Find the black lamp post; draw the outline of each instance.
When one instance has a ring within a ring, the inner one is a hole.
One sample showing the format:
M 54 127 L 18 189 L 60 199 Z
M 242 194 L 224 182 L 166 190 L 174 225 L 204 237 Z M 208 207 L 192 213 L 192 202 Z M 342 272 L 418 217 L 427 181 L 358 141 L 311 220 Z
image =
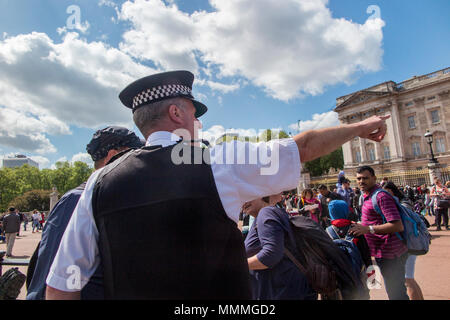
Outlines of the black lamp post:
M 432 148 L 433 140 L 433 136 L 428 129 L 424 136 L 426 138 L 428 145 L 429 143 L 431 153 L 431 157 L 430 162 L 434 163 L 438 163 L 438 161 L 434 156 L 433 150 Z

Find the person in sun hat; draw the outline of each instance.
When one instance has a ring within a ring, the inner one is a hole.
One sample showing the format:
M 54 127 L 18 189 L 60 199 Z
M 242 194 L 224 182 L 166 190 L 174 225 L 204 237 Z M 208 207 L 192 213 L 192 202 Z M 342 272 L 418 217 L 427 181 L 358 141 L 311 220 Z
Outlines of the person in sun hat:
M 242 236 L 237 226 L 240 210 L 245 202 L 297 188 L 301 170 L 300 160 L 309 161 L 326 154 L 358 135 L 377 141 L 384 137 L 386 130 L 385 117 L 372 117 L 360 123 L 325 129 L 307 131 L 292 138 L 254 144 L 248 142 L 234 141 L 207 148 L 198 147 L 192 140 L 198 140 L 199 117 L 205 114 L 207 107 L 195 99 L 192 93 L 194 76 L 190 71 L 170 71 L 147 76 L 128 85 L 119 95 L 121 102 L 132 110 L 134 122 L 146 139 L 146 147 L 130 152 L 103 168 L 96 171 L 88 180 L 85 191 L 70 221 L 47 279 L 47 299 L 79 298 L 80 291 L 100 264 L 104 267 L 105 299 L 251 299 L 251 292 L 248 268 Z M 230 163 L 227 159 L 235 159 L 234 155 L 259 154 L 272 154 L 271 164 L 275 169 L 267 172 L 268 163 L 260 160 L 250 163 Z M 72 265 L 79 266 L 80 287 L 67 287 L 69 276 L 65 271 Z M 196 154 L 203 156 L 197 160 Z
M 85 189 L 86 181 L 76 188 L 71 190 L 64 194 L 52 210 L 49 215 L 43 231 L 41 240 L 31 258 L 29 267 L 27 271 L 27 300 L 41 300 L 45 299 L 46 280 L 49 270 L 69 221 L 82 193 Z M 99 169 L 103 167 L 121 153 L 130 149 L 140 148 L 144 146 L 144 142 L 132 131 L 120 126 L 109 126 L 95 132 L 86 149 L 94 162 L 94 168 Z M 81 298 L 85 300 L 98 299 L 104 299 L 103 288 L 103 279 L 102 270 L 99 266 L 81 293 Z

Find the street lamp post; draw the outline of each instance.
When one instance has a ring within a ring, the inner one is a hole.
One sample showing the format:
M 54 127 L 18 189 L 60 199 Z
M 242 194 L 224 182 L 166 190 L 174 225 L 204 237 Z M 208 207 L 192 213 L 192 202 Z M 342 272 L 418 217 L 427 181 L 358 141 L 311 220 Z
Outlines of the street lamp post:
M 431 163 L 438 163 L 438 161 L 434 156 L 432 145 L 433 143 L 433 135 L 427 129 L 427 131 L 424 136 L 425 136 L 426 139 L 428 144 L 429 144 L 431 153 L 431 159 L 429 159 Z
M 437 159 L 436 159 L 434 155 L 432 146 L 433 142 L 433 136 L 428 129 L 424 136 L 426 139 L 430 147 L 431 157 L 431 159 L 429 159 L 428 167 L 430 179 L 431 184 L 433 184 L 435 178 L 440 178 L 440 166 Z

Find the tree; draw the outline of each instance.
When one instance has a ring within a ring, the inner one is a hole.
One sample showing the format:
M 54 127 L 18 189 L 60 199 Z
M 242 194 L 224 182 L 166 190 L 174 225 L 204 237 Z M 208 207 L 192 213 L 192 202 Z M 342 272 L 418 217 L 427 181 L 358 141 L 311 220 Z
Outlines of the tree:
M 282 139 L 291 137 L 286 133 L 286 132 L 282 130 L 278 132 L 274 132 L 270 129 L 266 129 L 260 134 L 259 139 L 262 141 L 269 141 L 273 139 Z
M 68 189 L 64 191 L 64 193 L 71 189 L 75 188 L 87 180 L 92 173 L 93 171 L 86 163 L 77 161 L 73 165 L 71 175 L 69 179 L 67 187 Z
M 50 200 L 49 196 L 51 191 L 47 190 L 32 190 L 27 192 L 22 195 L 17 197 L 10 202 L 8 206 L 17 208 L 21 211 L 27 212 L 31 211 L 35 209 L 45 211 L 49 210 Z
M 68 162 L 57 162 L 54 169 L 46 169 L 40 170 L 37 168 L 26 165 L 15 168 L 4 168 L 0 169 L 0 211 L 4 212 L 8 207 L 10 203 L 18 197 L 23 195 L 27 192 L 33 190 L 46 190 L 49 192 L 55 186 L 60 194 L 64 194 L 69 190 L 74 188 L 86 181 L 93 171 L 85 162 L 75 162 L 73 165 Z M 40 206 L 38 209 L 42 210 Z
M 333 168 L 337 170 L 342 169 L 344 165 L 343 154 L 342 148 L 339 148 L 331 153 L 311 161 L 305 163 L 304 165 L 306 169 L 310 172 L 311 176 L 319 176 L 327 173 L 330 168 Z

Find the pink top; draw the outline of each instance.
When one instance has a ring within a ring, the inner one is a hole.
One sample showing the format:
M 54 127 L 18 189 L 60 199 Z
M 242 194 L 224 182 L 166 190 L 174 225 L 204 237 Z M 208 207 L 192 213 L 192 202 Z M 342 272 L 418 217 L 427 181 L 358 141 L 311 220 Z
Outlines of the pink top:
M 407 252 L 407 248 L 403 241 L 398 238 L 396 234 L 387 234 L 383 235 L 377 234 L 371 234 L 369 233 L 365 235 L 372 256 L 376 258 L 382 258 L 393 259 L 402 255 Z M 361 222 L 364 226 L 385 224 L 380 214 L 377 213 L 373 207 L 371 198 L 373 193 L 380 188 L 378 184 L 371 191 L 369 195 L 364 194 L 364 200 L 362 208 L 362 217 Z M 381 191 L 377 196 L 377 202 L 387 221 L 388 222 L 401 220 L 400 214 L 392 197 Z

